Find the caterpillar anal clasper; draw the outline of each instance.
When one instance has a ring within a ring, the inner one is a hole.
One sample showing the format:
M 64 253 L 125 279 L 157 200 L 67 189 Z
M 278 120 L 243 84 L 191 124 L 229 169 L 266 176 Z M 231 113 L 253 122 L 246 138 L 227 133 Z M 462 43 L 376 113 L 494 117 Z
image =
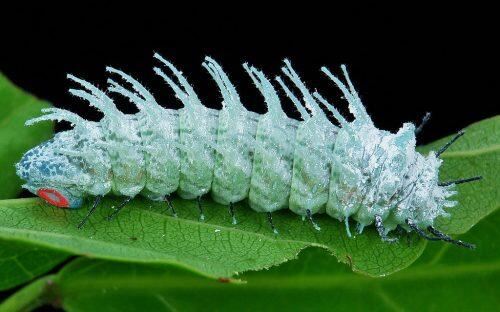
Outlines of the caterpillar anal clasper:
M 271 213 L 284 208 L 310 220 L 315 229 L 321 230 L 312 217 L 318 213 L 325 213 L 345 224 L 347 233 L 351 237 L 350 220 L 357 223 L 356 232 L 361 233 L 365 227 L 374 224 L 382 239 L 388 242 L 397 241 L 388 234 L 395 229 L 413 231 L 430 240 L 440 240 L 471 248 L 470 244 L 454 240 L 434 228 L 434 221 L 439 216 L 450 216 L 443 208 L 456 206 L 456 202 L 449 198 L 455 194 L 455 184 L 476 180 L 480 177 L 442 183 L 438 181 L 441 153 L 463 133 L 459 134 L 439 151 L 425 156 L 415 151 L 416 135 L 428 119 L 427 114 L 419 128 L 407 122 L 395 133 L 376 129 L 343 65 L 344 83 L 324 67 L 320 70 L 341 90 L 354 119 L 349 121 L 317 91 L 312 94 L 286 59 L 282 71 L 302 96 L 298 97 L 280 76 L 275 79 L 300 114 L 302 122 L 289 118 L 283 110 L 278 94 L 271 81 L 259 70 L 247 64 L 243 65 L 255 85 L 262 94 L 268 109 L 264 115 L 249 112 L 242 103 L 236 89 L 218 63 L 207 56 L 203 64 L 219 88 L 222 96 L 222 110 L 213 110 L 204 106 L 193 88 L 177 68 L 159 55 L 154 55 L 163 67 L 154 67 L 155 73 L 164 79 L 184 106 L 179 110 L 166 109 L 158 104 L 152 94 L 136 80 L 122 71 L 109 67 L 108 92 L 127 98 L 140 109 L 137 114 L 127 115 L 118 110 L 109 94 L 89 83 L 72 75 L 67 77 L 83 88 L 68 91 L 103 112 L 104 116 L 99 122 L 88 121 L 69 111 L 56 108 L 43 109 L 44 115 L 27 121 L 27 125 L 47 120 L 69 121 L 74 129 L 56 134 L 54 138 L 28 151 L 16 166 L 18 175 L 26 181 L 25 188 L 58 207 L 79 207 L 84 197 L 95 196 L 94 204 L 78 227 L 82 227 L 96 208 L 103 196 L 111 192 L 126 199 L 108 219 L 113 218 L 133 197 L 141 195 L 155 201 L 166 201 L 175 215 L 175 209 L 169 199 L 171 194 L 176 193 L 182 198 L 199 200 L 200 220 L 204 218 L 201 197 L 209 193 L 216 202 L 227 205 L 235 224 L 234 203 L 247 199 L 252 210 L 267 213 L 270 226 L 276 232 Z M 325 107 L 338 122 L 334 125 L 325 115 Z

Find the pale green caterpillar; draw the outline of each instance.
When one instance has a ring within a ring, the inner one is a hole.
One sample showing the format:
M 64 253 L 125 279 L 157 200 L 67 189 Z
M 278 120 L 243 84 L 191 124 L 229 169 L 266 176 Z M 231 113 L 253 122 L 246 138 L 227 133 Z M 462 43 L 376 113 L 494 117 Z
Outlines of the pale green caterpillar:
M 200 198 L 209 193 L 216 202 L 229 206 L 234 225 L 236 220 L 232 204 L 247 199 L 252 210 L 267 213 L 271 227 L 276 232 L 271 212 L 288 208 L 296 214 L 308 218 L 316 229 L 321 230 L 313 220 L 313 214 L 324 213 L 343 222 L 350 237 L 349 219 L 356 220 L 358 234 L 366 226 L 374 223 L 382 239 L 391 243 L 388 233 L 394 229 L 413 231 L 430 240 L 441 240 L 471 248 L 475 246 L 451 238 L 432 227 L 437 216 L 449 216 L 443 208 L 457 205 L 449 197 L 455 194 L 455 184 L 476 180 L 481 177 L 439 183 L 438 171 L 442 162 L 438 157 L 463 131 L 439 151 L 424 156 L 415 151 L 415 135 L 428 118 L 416 129 L 412 123 L 405 123 L 396 134 L 377 129 L 365 109 L 347 74 L 346 67 L 342 67 L 347 86 L 326 68 L 321 69 L 342 91 L 354 120 L 349 122 L 317 92 L 311 93 L 286 59 L 282 71 L 302 94 L 300 101 L 279 77 L 275 78 L 301 115 L 301 122 L 289 118 L 282 109 L 279 97 L 272 84 L 260 70 L 246 64 L 242 65 L 264 97 L 269 111 L 263 115 L 247 111 L 241 102 L 238 93 L 218 63 L 207 56 L 203 65 L 221 90 L 223 108 L 219 111 L 205 107 L 183 75 L 170 62 L 154 54 L 171 76 L 158 67 L 153 70 L 166 81 L 184 106 L 181 110 L 166 109 L 158 105 L 151 93 L 132 77 L 119 70 L 108 67 L 107 71 L 132 87 L 128 89 L 110 78 L 108 91 L 128 98 L 140 111 L 134 115 L 126 115 L 118 110 L 109 95 L 84 80 L 68 75 L 70 79 L 82 86 L 82 90 L 70 89 L 70 93 L 85 100 L 105 114 L 99 122 L 88 121 L 69 111 L 53 108 L 42 110 L 47 114 L 25 122 L 30 125 L 43 120 L 65 120 L 73 123 L 74 129 L 56 134 L 54 138 L 28 151 L 16 166 L 18 175 L 26 181 L 25 188 L 55 206 L 73 208 L 81 207 L 84 197 L 95 196 L 95 201 L 87 216 L 78 226 L 83 226 L 104 195 L 111 192 L 127 198 L 108 218 L 113 218 L 128 201 L 140 194 L 154 201 L 166 201 L 175 215 L 169 196 L 174 193 L 185 199 L 197 199 L 200 207 L 200 220 L 204 218 Z M 332 113 L 340 127 L 330 123 L 321 105 Z

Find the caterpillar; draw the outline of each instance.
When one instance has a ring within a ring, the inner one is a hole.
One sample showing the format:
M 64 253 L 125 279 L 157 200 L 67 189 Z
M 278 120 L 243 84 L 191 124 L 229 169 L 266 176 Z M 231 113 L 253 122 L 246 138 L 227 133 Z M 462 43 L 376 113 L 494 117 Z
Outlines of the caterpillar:
M 153 201 L 163 201 L 176 217 L 170 196 L 176 192 L 181 198 L 197 200 L 200 211 L 200 221 L 204 219 L 201 197 L 210 193 L 215 202 L 228 206 L 233 225 L 237 223 L 233 204 L 246 199 L 249 207 L 257 212 L 267 213 L 269 224 L 274 233 L 278 233 L 271 214 L 279 209 L 287 209 L 309 221 L 316 230 L 321 230 L 312 217 L 322 212 L 344 223 L 347 234 L 351 237 L 350 220 L 357 221 L 356 232 L 361 234 L 366 226 L 374 224 L 382 240 L 391 243 L 398 240 L 389 233 L 395 230 L 416 233 L 427 240 L 447 242 L 473 249 L 475 245 L 452 238 L 434 227 L 437 216 L 450 217 L 444 208 L 454 207 L 457 203 L 449 198 L 456 194 L 455 185 L 478 180 L 480 176 L 444 182 L 437 180 L 441 163 L 440 155 L 465 132 L 460 131 L 442 148 L 425 156 L 415 151 L 416 137 L 431 115 L 427 113 L 418 127 L 406 122 L 395 134 L 376 128 L 351 81 L 345 65 L 341 66 L 345 83 L 324 66 L 320 70 L 340 89 L 354 119 L 349 121 L 317 91 L 311 93 L 287 59 L 281 71 L 302 95 L 298 97 L 281 76 L 275 79 L 301 116 L 301 121 L 289 118 L 283 109 L 276 89 L 262 71 L 245 63 L 243 67 L 263 96 L 268 112 L 262 115 L 246 110 L 235 88 L 220 65 L 210 57 L 206 57 L 202 65 L 217 84 L 222 97 L 222 110 L 206 108 L 181 72 L 171 63 L 155 52 L 154 56 L 161 65 L 154 67 L 154 72 L 163 79 L 183 104 L 183 108 L 177 110 L 161 107 L 151 93 L 133 77 L 118 69 L 106 67 L 110 76 L 106 93 L 84 80 L 68 74 L 67 78 L 82 87 L 68 90 L 71 94 L 86 101 L 105 115 L 99 122 L 86 120 L 73 112 L 57 108 L 42 109 L 43 115 L 27 121 L 26 126 L 47 120 L 68 121 L 72 126 L 71 130 L 59 132 L 50 140 L 26 152 L 16 166 L 17 174 L 26 182 L 23 187 L 52 205 L 63 208 L 79 208 L 86 197 L 94 197 L 93 205 L 77 227 L 82 228 L 106 194 L 111 193 L 126 198 L 107 218 L 111 221 L 132 198 L 141 195 Z M 139 109 L 137 114 L 126 114 L 117 109 L 109 94 L 116 94 L 129 100 Z M 330 112 L 336 122 L 330 120 L 324 110 Z

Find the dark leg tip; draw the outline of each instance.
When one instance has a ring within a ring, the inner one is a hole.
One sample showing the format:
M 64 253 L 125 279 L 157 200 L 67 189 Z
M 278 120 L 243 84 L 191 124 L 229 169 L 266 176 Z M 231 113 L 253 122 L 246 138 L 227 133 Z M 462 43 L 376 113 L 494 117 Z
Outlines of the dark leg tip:
M 321 227 L 314 221 L 312 217 L 312 213 L 311 210 L 307 209 L 306 211 L 306 215 L 313 227 L 316 231 L 321 231 Z
M 172 202 L 170 198 L 170 195 L 166 195 L 164 199 L 167 203 L 168 208 L 170 209 L 173 217 L 176 218 L 177 218 L 177 214 Z
M 235 225 L 237 224 L 237 221 L 234 210 L 234 204 L 231 202 L 230 201 L 229 208 L 229 212 L 232 220 L 232 224 Z
M 375 215 L 375 225 L 378 232 L 381 238 L 384 242 L 392 244 L 398 242 L 399 239 L 397 238 L 392 238 L 387 236 L 385 232 L 386 232 L 381 216 L 377 215 Z
M 91 208 L 86 215 L 77 226 L 78 229 L 81 230 L 87 222 L 96 209 L 103 197 L 102 195 L 97 195 L 94 200 L 94 202 Z
M 272 215 L 272 213 L 271 212 L 267 212 L 268 220 L 269 223 L 274 234 L 277 235 L 278 233 L 278 231 L 275 226 L 273 222 Z
M 205 219 L 205 217 L 203 209 L 201 202 L 201 197 L 200 195 L 197 199 L 199 211 L 200 215 L 199 213 L 199 221 L 202 221 L 202 223 Z
M 109 215 L 106 218 L 107 221 L 112 221 L 123 208 L 124 206 L 130 202 L 133 198 L 132 197 L 128 197 L 121 203 L 120 203 L 118 207 Z

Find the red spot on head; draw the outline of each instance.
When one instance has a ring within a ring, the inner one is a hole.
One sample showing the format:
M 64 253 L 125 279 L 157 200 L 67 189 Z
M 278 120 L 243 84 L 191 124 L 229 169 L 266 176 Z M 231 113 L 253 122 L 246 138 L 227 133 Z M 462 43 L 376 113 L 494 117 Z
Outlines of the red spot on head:
M 230 281 L 230 279 L 226 277 L 219 277 L 218 280 L 219 282 L 224 283 L 229 283 Z
M 69 206 L 69 202 L 61 193 L 54 189 L 42 188 L 37 190 L 37 194 L 39 197 L 43 199 L 50 204 L 61 208 L 68 208 Z

